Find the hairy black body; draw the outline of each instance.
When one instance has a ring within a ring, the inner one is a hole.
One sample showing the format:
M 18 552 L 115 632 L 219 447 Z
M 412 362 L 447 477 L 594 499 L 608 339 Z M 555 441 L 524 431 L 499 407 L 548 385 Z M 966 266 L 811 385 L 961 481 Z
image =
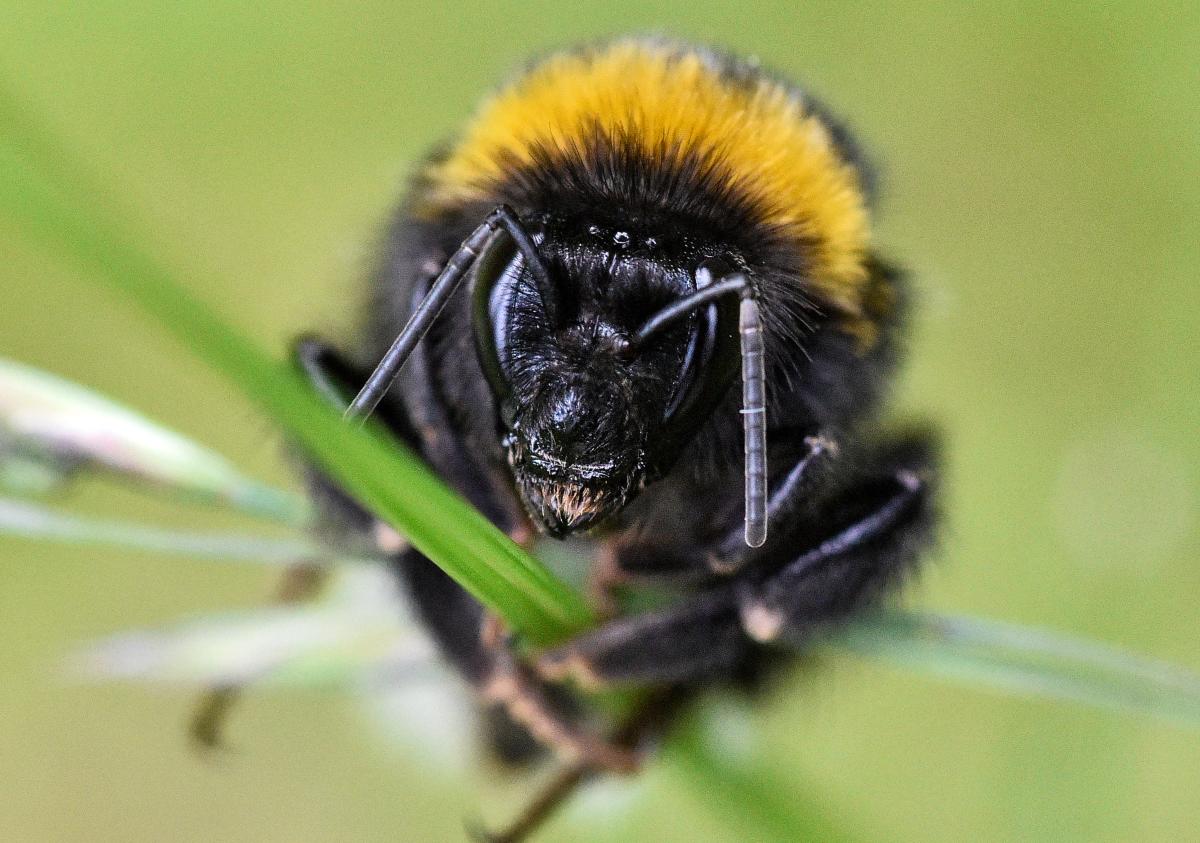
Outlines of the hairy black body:
M 384 419 L 437 473 L 511 536 L 526 543 L 538 531 L 559 537 L 587 531 L 597 542 L 596 597 L 610 620 L 579 639 L 530 659 L 516 657 L 478 603 L 414 549 L 396 555 L 395 566 L 430 633 L 488 706 L 497 746 L 509 757 L 525 756 L 537 740 L 588 767 L 628 770 L 636 765 L 643 736 L 666 722 L 665 713 L 634 734 L 607 736 L 585 727 L 586 688 L 630 683 L 684 702 L 710 683 L 736 682 L 884 595 L 911 570 L 930 531 L 933 454 L 927 435 L 886 436 L 877 431 L 876 413 L 895 364 L 906 299 L 901 275 L 868 253 L 852 319 L 811 284 L 820 245 L 765 222 L 768 199 L 742 188 L 736 164 L 682 138 L 638 139 L 639 124 L 615 128 L 599 120 L 564 143 L 534 149 L 526 160 L 508 162 L 475 200 L 431 205 L 429 177 L 418 178 L 389 230 L 361 335 L 338 350 L 310 339 L 299 344 L 299 358 L 314 380 L 353 395 L 392 345 L 457 249 L 498 206 L 508 206 L 532 242 L 546 279 L 520 249 L 489 250 L 423 336 L 378 409 Z M 735 271 L 762 312 L 766 354 L 769 539 L 756 549 L 743 542 L 743 423 L 727 319 L 715 315 L 725 304 L 700 309 L 631 350 L 630 339 L 662 309 L 697 292 L 709 265 Z M 318 478 L 314 486 L 330 523 L 370 528 L 371 518 Z M 675 598 L 651 613 L 624 615 L 618 593 L 651 582 L 668 585 Z M 752 66 L 704 52 L 723 84 L 748 87 L 766 78 Z M 812 109 L 844 166 L 866 169 L 846 130 Z

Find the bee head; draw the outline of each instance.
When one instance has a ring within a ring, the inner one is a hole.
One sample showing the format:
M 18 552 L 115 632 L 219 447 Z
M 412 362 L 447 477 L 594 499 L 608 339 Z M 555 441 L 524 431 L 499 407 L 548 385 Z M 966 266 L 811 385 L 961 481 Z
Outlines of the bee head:
M 509 466 L 529 514 L 551 535 L 560 536 L 600 524 L 623 509 L 649 481 L 663 474 L 730 383 L 737 354 L 726 342 L 736 335 L 736 326 L 718 320 L 718 304 L 704 307 L 646 334 L 648 320 L 696 291 L 696 267 L 666 264 L 650 256 L 621 256 L 540 236 L 536 256 L 543 266 L 535 268 L 531 257 L 502 240 L 481 256 L 476 278 L 474 315 L 479 357 L 499 403 Z

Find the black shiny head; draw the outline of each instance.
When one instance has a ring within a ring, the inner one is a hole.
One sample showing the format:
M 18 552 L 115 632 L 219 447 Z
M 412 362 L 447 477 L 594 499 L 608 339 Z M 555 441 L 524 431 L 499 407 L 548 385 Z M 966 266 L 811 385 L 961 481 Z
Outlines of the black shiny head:
M 587 224 L 566 225 L 542 224 L 530 238 L 531 249 L 500 231 L 475 263 L 474 326 L 481 362 L 500 406 L 504 443 L 516 484 L 531 516 L 551 535 L 560 536 L 592 527 L 619 512 L 645 484 L 664 474 L 728 387 L 737 369 L 736 301 L 707 304 L 647 336 L 638 333 L 654 315 L 697 291 L 697 259 L 676 261 L 634 233 Z M 537 284 L 539 274 L 551 283 Z

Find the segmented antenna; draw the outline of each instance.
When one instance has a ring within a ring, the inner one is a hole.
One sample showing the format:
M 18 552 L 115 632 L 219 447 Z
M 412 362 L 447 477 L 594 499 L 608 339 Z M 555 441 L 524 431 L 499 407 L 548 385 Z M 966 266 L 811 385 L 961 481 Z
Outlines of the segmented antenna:
M 741 410 L 744 431 L 745 541 L 749 547 L 758 547 L 765 543 L 767 535 L 766 380 L 765 371 L 763 329 L 759 306 L 749 293 L 748 285 L 740 301 L 739 322 L 742 374 L 743 406 Z
M 507 206 L 500 206 L 491 212 L 451 256 L 404 327 L 344 414 L 344 418 L 364 420 L 373 412 L 389 389 L 411 353 L 468 274 L 479 255 L 492 241 L 499 230 L 504 230 L 524 256 L 549 315 L 554 317 L 551 280 L 533 242 L 514 211 Z
M 697 291 L 664 307 L 648 319 L 631 337 L 626 352 L 631 353 L 642 347 L 652 336 L 690 316 L 696 310 L 732 293 L 740 294 L 739 328 L 743 391 L 742 417 L 744 434 L 745 542 L 749 547 L 760 547 L 766 541 L 768 520 L 766 430 L 766 383 L 763 328 L 760 310 L 748 278 L 742 273 L 727 274 L 715 281 L 712 272 L 706 265 L 697 270 Z

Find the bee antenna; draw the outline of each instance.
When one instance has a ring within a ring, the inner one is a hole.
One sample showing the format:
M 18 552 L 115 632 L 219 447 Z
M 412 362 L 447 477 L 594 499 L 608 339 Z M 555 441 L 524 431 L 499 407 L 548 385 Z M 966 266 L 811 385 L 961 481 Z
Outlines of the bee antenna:
M 749 288 L 749 283 L 745 276 L 738 274 L 701 287 L 695 292 L 675 301 L 653 314 L 629 339 L 629 353 L 635 352 L 654 335 L 688 317 L 697 310 L 717 300 L 733 293 L 746 294 Z M 701 279 L 708 277 L 706 269 L 701 269 L 698 274 Z
M 748 277 L 740 272 L 729 274 L 714 282 L 709 267 L 701 267 L 697 273 L 697 290 L 663 308 L 649 318 L 629 339 L 627 353 L 634 352 L 655 334 L 686 318 L 701 307 L 733 293 L 740 295 L 739 324 L 743 398 L 741 411 L 744 437 L 745 527 L 745 543 L 751 547 L 759 547 L 765 542 L 767 533 L 766 379 L 764 352 L 763 325 L 760 308 Z
M 501 231 L 511 238 L 524 257 L 543 301 L 549 320 L 555 319 L 553 290 L 548 270 L 533 241 L 513 209 L 506 205 L 501 205 L 491 212 L 450 257 L 405 325 L 357 395 L 345 411 L 344 418 L 364 420 L 373 412 L 389 389 L 410 355 L 465 278 L 481 253 L 493 244 Z
M 758 547 L 765 543 L 767 535 L 767 467 L 766 440 L 766 385 L 762 320 L 759 305 L 750 293 L 748 283 L 740 301 L 739 322 L 742 371 L 743 405 L 741 410 L 744 435 L 745 527 L 745 543 L 751 547 Z

